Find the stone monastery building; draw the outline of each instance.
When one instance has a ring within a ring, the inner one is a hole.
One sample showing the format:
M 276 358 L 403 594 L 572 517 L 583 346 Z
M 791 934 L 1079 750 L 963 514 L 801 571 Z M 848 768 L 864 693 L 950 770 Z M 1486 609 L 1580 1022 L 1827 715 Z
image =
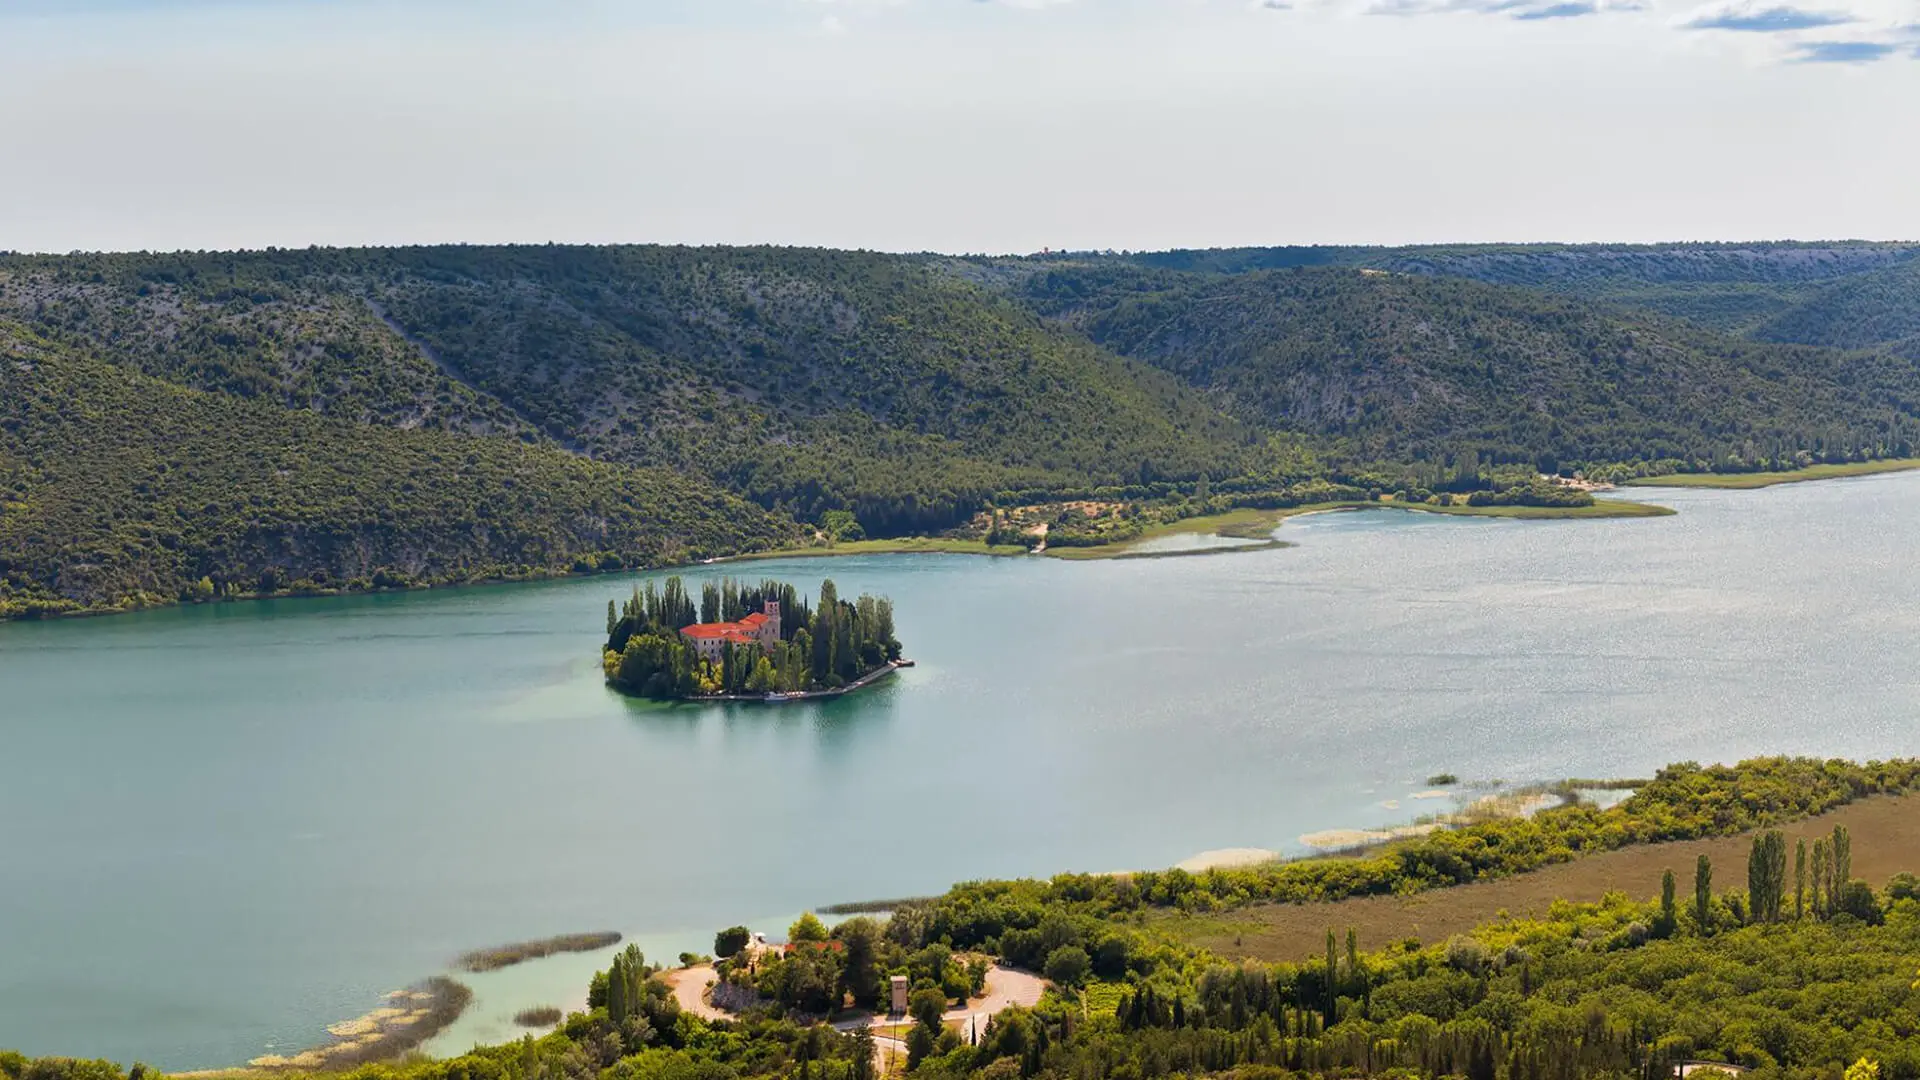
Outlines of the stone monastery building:
M 763 611 L 750 614 L 738 621 L 695 624 L 683 628 L 680 633 L 696 650 L 701 657 L 711 663 L 719 663 L 726 645 L 730 643 L 737 647 L 756 643 L 769 652 L 782 641 L 779 601 L 769 600 L 764 603 Z

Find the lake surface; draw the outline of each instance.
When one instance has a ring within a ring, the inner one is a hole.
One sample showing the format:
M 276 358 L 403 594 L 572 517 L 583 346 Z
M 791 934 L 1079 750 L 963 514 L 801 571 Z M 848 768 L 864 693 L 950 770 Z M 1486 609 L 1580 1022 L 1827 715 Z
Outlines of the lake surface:
M 1435 807 L 1405 800 L 1439 770 L 1472 780 L 1639 774 L 1676 759 L 1726 760 L 1779 751 L 1866 758 L 1919 753 L 1920 587 L 1910 543 L 1920 532 L 1920 473 L 1739 492 L 1649 491 L 1675 518 L 1529 523 L 1376 512 L 1307 517 L 1279 531 L 1298 546 L 1193 558 L 1098 562 L 912 555 L 734 566 L 731 572 L 891 594 L 914 669 L 872 691 L 818 706 L 654 707 L 611 696 L 596 669 L 606 601 L 630 588 L 631 577 L 357 598 L 234 604 L 0 629 L 0 1048 L 196 1068 L 301 1048 L 469 948 L 558 933 L 612 928 L 636 935 L 652 956 L 708 947 L 714 929 L 740 921 L 772 932 L 807 905 L 935 892 L 964 878 L 1169 865 L 1204 849 L 1291 848 L 1311 830 L 1391 823 Z M 510 1008 L 577 993 L 598 957 L 574 957 L 474 979 L 482 1006 L 436 1050 L 504 1036 Z

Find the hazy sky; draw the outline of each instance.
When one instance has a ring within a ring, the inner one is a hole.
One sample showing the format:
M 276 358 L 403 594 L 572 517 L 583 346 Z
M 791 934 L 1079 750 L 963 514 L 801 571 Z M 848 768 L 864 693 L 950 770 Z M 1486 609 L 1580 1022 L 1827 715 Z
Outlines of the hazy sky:
M 1006 251 L 1298 243 L 1920 237 L 1920 0 L 1500 0 L 837 0 L 0 0 L 0 250 L 165 249 L 468 241 L 788 243 L 905 250 Z

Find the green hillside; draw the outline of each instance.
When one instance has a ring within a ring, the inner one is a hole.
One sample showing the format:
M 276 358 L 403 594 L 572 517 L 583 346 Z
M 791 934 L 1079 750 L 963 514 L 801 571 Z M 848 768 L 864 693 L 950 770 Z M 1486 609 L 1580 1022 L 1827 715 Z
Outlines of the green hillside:
M 1678 318 L 1724 332 L 1747 334 L 1817 296 L 1831 284 L 1904 266 L 1920 265 L 1920 244 L 1858 241 L 1628 245 L 1500 244 L 1399 247 L 1284 247 L 1173 251 L 1132 255 L 1126 261 L 1148 268 L 1219 274 L 1311 267 L 1362 267 L 1548 290 Z
M 1260 271 L 1228 276 L 1151 271 L 1103 260 L 1078 266 L 1057 264 L 1007 284 L 1031 306 L 1114 351 L 1153 364 L 1204 390 L 1246 423 L 1330 437 L 1362 456 L 1394 461 L 1445 460 L 1470 451 L 1482 459 L 1536 461 L 1542 466 L 1668 459 L 1738 468 L 1796 456 L 1906 454 L 1920 432 L 1920 371 L 1884 357 L 1745 341 L 1554 294 L 1449 278 L 1342 269 Z
M 702 483 L 663 472 L 596 463 L 513 440 L 368 426 L 177 386 L 79 355 L 0 323 L 0 616 L 85 607 L 120 607 L 223 595 L 359 588 L 549 574 L 580 566 L 658 565 L 789 541 L 792 525 Z
M 1776 469 L 1913 454 L 1920 425 L 1920 344 L 1912 244 L 1654 246 L 1650 247 L 1311 248 L 1032 258 L 958 258 L 775 248 L 476 247 L 0 258 L 0 317 L 30 328 L 8 330 L 0 555 L 4 606 L 114 606 L 187 596 L 538 574 L 584 564 L 653 564 L 768 545 L 848 509 L 871 536 L 940 533 L 993 504 L 1210 494 L 1155 512 L 1196 513 L 1286 501 L 1281 490 L 1330 479 L 1358 490 L 1508 490 L 1538 470 L 1585 468 L 1595 475 Z M 1717 332 L 1700 324 L 1738 324 L 1776 342 Z
M 851 508 L 880 533 L 944 527 L 968 516 L 999 489 L 1068 489 L 1232 472 L 1248 435 L 1175 380 L 1104 352 L 993 294 L 904 257 L 801 249 L 454 247 L 0 260 L 0 308 L 65 341 L 83 342 L 113 360 L 186 385 L 277 400 L 284 405 L 377 422 L 536 436 L 599 459 L 696 471 L 762 502 L 814 521 L 827 509 Z
M 1854 348 L 1888 345 L 1899 347 L 1910 356 L 1920 357 L 1920 262 L 1908 262 L 1888 269 L 1843 278 L 1769 319 L 1755 330 L 1756 336 L 1770 340 Z

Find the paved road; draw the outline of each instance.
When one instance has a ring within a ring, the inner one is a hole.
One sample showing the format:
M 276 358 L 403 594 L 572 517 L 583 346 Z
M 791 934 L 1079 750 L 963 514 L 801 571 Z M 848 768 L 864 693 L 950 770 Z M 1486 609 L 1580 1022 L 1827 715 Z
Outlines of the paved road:
M 1045 989 L 1045 981 L 1032 973 L 996 964 L 987 973 L 985 994 L 962 1007 L 948 1012 L 945 1017 L 950 1020 L 975 1015 L 992 1016 L 1014 1005 L 1031 1008 L 1038 1003 Z
M 707 1020 L 719 1020 L 730 1019 L 732 1015 L 710 1005 L 706 999 L 706 991 L 718 982 L 717 972 L 711 963 L 670 971 L 665 977 L 682 1011 L 688 1012 Z
M 1045 989 L 1044 981 L 1032 973 L 996 964 L 988 970 L 984 995 L 943 1014 L 943 1021 L 958 1028 L 962 1038 L 970 1044 L 983 1036 L 992 1017 L 1012 1006 L 1032 1007 L 1038 1003 Z M 884 1036 L 875 1036 L 876 1065 L 882 1076 L 887 1075 L 890 1063 L 905 1063 L 907 1050 L 904 1041 Z M 857 1030 L 863 1024 L 873 1027 L 886 1025 L 890 1021 L 885 1015 L 835 1025 L 843 1031 Z

